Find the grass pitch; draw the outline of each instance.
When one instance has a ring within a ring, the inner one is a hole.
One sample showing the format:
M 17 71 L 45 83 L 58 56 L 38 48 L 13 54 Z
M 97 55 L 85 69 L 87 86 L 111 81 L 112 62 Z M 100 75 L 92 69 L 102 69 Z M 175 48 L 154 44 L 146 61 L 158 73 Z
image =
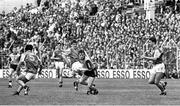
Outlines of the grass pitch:
M 62 88 L 58 88 L 58 79 L 36 79 L 28 83 L 29 86 L 30 84 L 30 90 L 29 95 L 25 96 L 24 95 L 22 91 L 20 95 L 21 96 L 12 96 L 13 91 L 17 90 L 17 86 L 16 82 L 13 82 L 13 88 L 9 88 L 7 87 L 8 83 L 8 79 L 0 79 L 0 105 L 180 105 L 180 81 L 178 80 L 171 79 L 165 80 L 168 82 L 167 89 L 167 95 L 165 96 L 160 96 L 159 94 L 160 92 L 156 86 L 147 84 L 147 80 L 143 79 L 96 79 L 95 84 L 96 82 L 96 87 L 99 91 L 99 95 L 87 95 L 86 92 L 86 87 L 82 85 L 79 86 L 79 91 L 75 91 L 73 87 L 73 81 L 76 79 L 64 79 L 64 84 Z

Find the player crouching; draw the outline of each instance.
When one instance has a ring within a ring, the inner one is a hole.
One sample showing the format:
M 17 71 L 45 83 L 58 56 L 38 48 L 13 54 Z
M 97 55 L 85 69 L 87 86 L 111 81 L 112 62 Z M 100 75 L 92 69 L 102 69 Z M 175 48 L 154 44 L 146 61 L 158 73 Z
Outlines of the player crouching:
M 79 60 L 79 61 L 73 64 L 77 64 L 72 66 L 72 69 L 76 69 L 74 71 L 80 75 L 80 78 L 76 81 L 74 82 L 74 86 L 77 91 L 78 89 L 78 84 L 80 84 L 88 86 L 87 94 L 89 95 L 90 94 L 96 95 L 98 94 L 98 90 L 95 87 L 94 81 L 96 76 L 97 76 L 97 68 L 95 66 L 94 67 L 92 63 L 88 58 L 87 60 L 85 56 L 85 52 L 84 50 L 80 50 L 78 54 Z
M 22 55 L 19 63 L 16 70 L 18 75 L 17 82 L 19 85 L 18 90 L 17 88 L 17 92 L 16 90 L 13 95 L 19 95 L 19 94 L 23 88 L 24 90 L 24 95 L 28 95 L 28 91 L 31 90 L 28 88 L 30 87 L 25 84 L 36 77 L 34 76 L 38 73 L 41 74 L 42 66 L 41 62 L 37 55 L 36 55 L 32 52 L 33 48 L 33 46 L 32 45 L 28 45 L 25 47 L 25 51 L 27 51 Z M 25 64 L 26 68 L 27 68 L 25 72 L 26 73 L 20 73 L 20 68 L 22 64 Z

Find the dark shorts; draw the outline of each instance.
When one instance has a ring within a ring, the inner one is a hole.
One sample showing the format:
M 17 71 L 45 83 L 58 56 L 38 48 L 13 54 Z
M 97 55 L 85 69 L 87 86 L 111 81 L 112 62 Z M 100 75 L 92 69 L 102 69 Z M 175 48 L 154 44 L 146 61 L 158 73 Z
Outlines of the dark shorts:
M 18 65 L 12 64 L 10 64 L 10 68 L 14 69 L 15 71 Z
M 85 71 L 84 74 L 85 75 L 89 77 L 96 77 L 97 75 L 97 69 L 93 69 L 89 71 Z

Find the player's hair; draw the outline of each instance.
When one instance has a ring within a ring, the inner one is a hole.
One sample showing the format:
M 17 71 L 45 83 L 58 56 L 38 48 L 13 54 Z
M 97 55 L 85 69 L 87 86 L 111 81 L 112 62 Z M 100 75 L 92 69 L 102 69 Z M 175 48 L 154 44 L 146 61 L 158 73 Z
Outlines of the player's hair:
M 58 47 L 58 45 L 62 45 L 62 43 L 58 42 L 57 45 Z
M 79 53 L 84 53 L 85 55 L 85 51 L 83 50 L 78 50 L 80 51 L 77 53 L 81 54 Z
M 25 51 L 32 50 L 33 50 L 33 46 L 29 44 L 27 46 L 26 44 Z
M 157 41 L 155 37 L 153 37 L 149 38 L 150 41 L 156 44 Z
M 77 42 L 78 41 L 74 40 L 70 43 L 73 44 L 77 44 Z

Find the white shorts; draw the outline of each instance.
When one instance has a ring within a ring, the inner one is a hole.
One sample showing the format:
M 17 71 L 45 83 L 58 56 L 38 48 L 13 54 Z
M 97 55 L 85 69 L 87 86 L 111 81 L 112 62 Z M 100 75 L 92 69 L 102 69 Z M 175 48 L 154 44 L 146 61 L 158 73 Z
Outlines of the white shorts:
M 31 73 L 27 72 L 25 75 L 25 78 L 29 80 L 34 79 L 35 79 L 36 74 Z
M 160 64 L 154 65 L 150 72 L 153 74 L 153 73 L 160 72 L 165 73 L 165 67 L 164 63 L 162 63 Z
M 64 62 L 55 62 L 55 68 L 58 69 L 62 69 L 66 66 L 64 66 Z

